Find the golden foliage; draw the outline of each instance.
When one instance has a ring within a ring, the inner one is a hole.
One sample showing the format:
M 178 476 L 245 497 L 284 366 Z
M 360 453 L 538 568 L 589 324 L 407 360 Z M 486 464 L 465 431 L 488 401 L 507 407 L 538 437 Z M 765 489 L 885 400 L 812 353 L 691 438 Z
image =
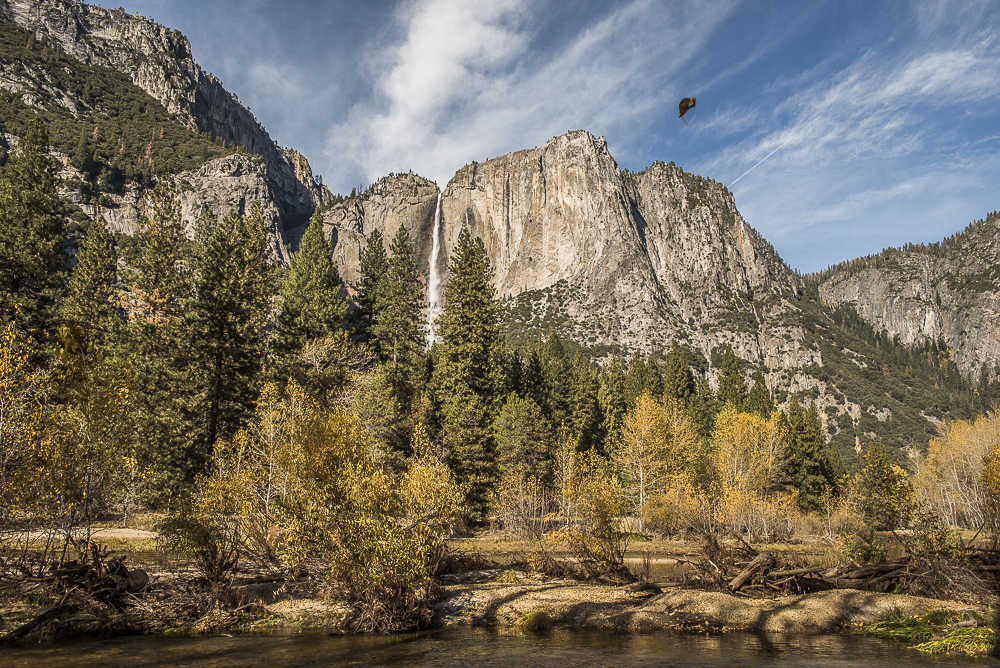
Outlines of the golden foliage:
M 84 540 L 89 542 L 89 529 L 97 514 L 126 499 L 140 475 L 132 446 L 129 413 L 131 407 L 127 370 L 104 365 L 96 355 L 86 352 L 63 327 L 60 331 L 59 357 L 49 378 L 28 369 L 29 352 L 22 343 L 13 322 L 0 335 L 0 507 L 0 528 L 17 534 L 29 530 L 62 532 L 67 539 L 78 535 L 74 530 L 84 528 Z M 59 404 L 48 404 L 47 392 L 54 388 L 65 400 Z
M 711 440 L 714 456 L 715 472 L 724 494 L 739 492 L 761 496 L 774 486 L 780 476 L 786 448 L 786 435 L 780 424 L 779 413 L 773 413 L 767 421 L 754 414 L 740 413 L 731 407 L 726 407 L 718 416 Z
M 44 463 L 39 456 L 39 446 L 44 395 L 44 380 L 40 373 L 29 373 L 28 362 L 29 351 L 22 344 L 14 322 L 8 324 L 0 335 L 0 529 L 12 530 L 28 515 L 33 514 L 39 506 L 39 497 L 44 489 L 37 477 L 39 467 Z
M 649 496 L 663 490 L 671 477 L 685 473 L 691 466 L 696 456 L 698 439 L 696 430 L 689 416 L 680 404 L 673 400 L 660 407 L 647 391 L 637 399 L 632 409 L 625 417 L 621 434 L 621 442 L 612 455 L 636 512 L 641 518 Z
M 293 381 L 282 394 L 273 384 L 264 387 L 252 422 L 231 441 L 217 444 L 214 471 L 199 481 L 191 513 L 195 524 L 175 520 L 167 532 L 217 570 L 234 565 L 240 554 L 296 572 L 303 567 L 324 575 L 337 592 L 356 607 L 358 630 L 396 630 L 420 626 L 428 621 L 426 604 L 435 588 L 433 577 L 444 556 L 444 539 L 460 512 L 462 496 L 448 469 L 434 454 L 426 434 L 418 430 L 414 446 L 418 454 L 400 473 L 387 466 L 365 439 L 355 417 L 341 410 L 326 410 Z
M 992 461 L 991 452 L 1000 442 L 1000 415 L 994 412 L 970 422 L 959 420 L 949 422 L 941 431 L 939 437 L 930 441 L 927 454 L 921 461 L 915 480 L 917 497 L 930 507 L 949 525 L 976 528 L 981 527 L 989 518 L 990 497 L 997 498 L 984 484 L 984 474 Z

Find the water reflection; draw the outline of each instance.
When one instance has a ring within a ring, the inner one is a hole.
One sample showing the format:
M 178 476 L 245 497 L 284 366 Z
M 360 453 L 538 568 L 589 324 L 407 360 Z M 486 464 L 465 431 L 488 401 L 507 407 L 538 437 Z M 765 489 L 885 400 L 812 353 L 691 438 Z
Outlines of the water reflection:
M 905 665 L 950 666 L 998 666 L 1000 662 L 993 659 L 927 656 L 886 641 L 848 636 L 788 636 L 769 634 L 682 635 L 667 633 L 622 635 L 561 631 L 529 636 L 508 630 L 462 629 L 393 636 L 333 636 L 314 634 L 193 638 L 133 637 L 102 641 L 78 641 L 0 650 L 0 664 L 15 666 L 64 666 L 72 668 L 107 668 L 111 666 L 163 667 L 196 666 L 210 668 L 236 666 L 340 666 L 379 667 L 465 666 L 511 668 L 522 666 L 585 666 L 619 668 L 638 666 L 720 666 L 743 668 L 766 666 L 810 666 L 856 668 L 861 661 L 868 668 Z

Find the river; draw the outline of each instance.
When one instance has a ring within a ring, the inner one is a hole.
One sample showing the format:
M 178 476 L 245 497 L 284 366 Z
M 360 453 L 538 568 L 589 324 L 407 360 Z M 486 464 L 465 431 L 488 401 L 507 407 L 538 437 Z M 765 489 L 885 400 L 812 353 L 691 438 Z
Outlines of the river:
M 621 668 L 654 666 L 752 668 L 763 666 L 869 668 L 899 666 L 1000 666 L 998 659 L 925 655 L 890 641 L 843 635 L 796 636 L 737 633 L 710 635 L 664 633 L 617 635 L 559 630 L 526 636 L 516 631 L 461 628 L 391 636 L 370 635 L 338 636 L 309 633 L 259 636 L 183 637 L 141 636 L 99 640 L 77 640 L 0 650 L 0 666 L 54 666 L 70 668 L 149 667 L 269 667 L 299 666 L 420 667 L 426 666 L 518 668 L 522 666 L 587 666 Z

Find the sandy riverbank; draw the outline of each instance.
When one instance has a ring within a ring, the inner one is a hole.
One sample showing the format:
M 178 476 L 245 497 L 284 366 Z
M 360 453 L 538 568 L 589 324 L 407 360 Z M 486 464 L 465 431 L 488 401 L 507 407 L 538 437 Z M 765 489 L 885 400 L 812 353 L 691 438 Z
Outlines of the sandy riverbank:
M 570 581 L 542 581 L 514 571 L 479 571 L 454 576 L 446 584 L 446 598 L 435 606 L 436 622 L 443 626 L 457 625 L 512 626 L 523 615 L 534 610 L 544 611 L 554 627 L 623 632 L 646 632 L 663 629 L 757 631 L 796 633 L 826 633 L 854 629 L 877 620 L 881 613 L 894 607 L 915 616 L 939 609 L 978 613 L 989 618 L 992 613 L 988 608 L 912 596 L 847 590 L 835 590 L 771 598 L 750 598 L 678 587 L 656 592 L 632 593 L 621 587 L 581 584 Z

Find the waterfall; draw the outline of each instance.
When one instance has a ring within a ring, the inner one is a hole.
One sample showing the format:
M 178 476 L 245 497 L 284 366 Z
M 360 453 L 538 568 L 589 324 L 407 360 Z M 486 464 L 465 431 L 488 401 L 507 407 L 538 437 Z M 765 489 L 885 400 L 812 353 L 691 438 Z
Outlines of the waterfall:
M 435 323 L 442 310 L 440 302 L 440 289 L 441 279 L 438 267 L 438 262 L 440 250 L 440 236 L 441 192 L 438 193 L 433 227 L 432 250 L 429 265 L 428 290 L 428 331 L 427 348 L 429 349 L 436 339 Z

